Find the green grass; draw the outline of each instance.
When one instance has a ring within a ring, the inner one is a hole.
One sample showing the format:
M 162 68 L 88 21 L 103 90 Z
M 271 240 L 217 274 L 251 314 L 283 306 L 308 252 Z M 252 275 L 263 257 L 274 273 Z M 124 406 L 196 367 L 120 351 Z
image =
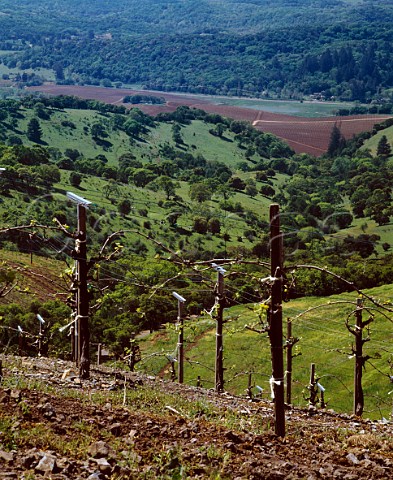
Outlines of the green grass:
M 107 157 L 109 165 L 116 165 L 120 156 L 124 153 L 131 151 L 137 159 L 145 163 L 149 160 L 156 161 L 159 157 L 159 147 L 167 142 L 174 147 L 171 130 L 172 124 L 160 123 L 155 128 L 151 128 L 146 138 L 131 145 L 129 137 L 122 131 L 113 131 L 111 127 L 110 115 L 106 117 L 93 110 L 75 110 L 67 109 L 63 111 L 54 110 L 49 120 L 38 119 L 43 133 L 42 142 L 48 145 L 53 145 L 62 152 L 67 149 L 76 149 L 86 158 L 94 158 L 101 153 Z M 212 126 L 200 121 L 193 121 L 191 125 L 183 126 L 181 130 L 181 134 L 184 140 L 184 145 L 181 149 L 192 154 L 201 154 L 209 161 L 221 161 L 234 168 L 240 162 L 245 161 L 244 150 L 238 148 L 237 144 L 233 139 L 233 134 L 226 131 L 223 140 L 207 132 Z M 23 118 L 19 120 L 17 132 L 11 132 L 20 137 L 25 145 L 35 145 L 26 138 L 27 124 L 35 115 L 34 111 L 30 109 L 22 109 Z M 104 148 L 96 143 L 90 133 L 90 127 L 97 122 L 103 123 L 106 127 L 108 145 Z M 60 123 L 65 120 L 73 122 L 76 128 L 65 127 Z
M 379 131 L 369 139 L 365 141 L 362 150 L 365 150 L 370 149 L 372 155 L 376 157 L 377 147 L 379 142 L 382 136 L 384 135 L 387 137 L 388 141 L 392 146 L 393 144 L 393 126 L 389 127 Z
M 285 304 L 283 309 L 284 329 L 287 317 L 292 320 L 292 335 L 300 339 L 294 350 L 299 356 L 293 359 L 293 388 L 292 404 L 305 407 L 311 362 L 316 364 L 316 371 L 322 385 L 326 388 L 325 397 L 329 407 L 339 412 L 351 412 L 353 401 L 353 382 L 354 360 L 351 356 L 354 339 L 345 326 L 345 319 L 354 311 L 357 295 L 349 293 L 327 298 L 312 297 L 293 300 Z M 252 383 L 263 388 L 263 398 L 270 399 L 270 386 L 271 366 L 269 342 L 266 334 L 259 334 L 244 328 L 256 322 L 256 316 L 251 305 L 234 307 L 226 310 L 225 318 L 230 319 L 224 326 L 224 345 L 225 389 L 232 393 L 244 395 L 248 385 L 248 374 L 252 371 Z M 365 416 L 376 419 L 391 416 L 392 400 L 387 393 L 393 389 L 387 375 L 392 374 L 388 362 L 392 357 L 392 320 L 377 312 L 367 300 L 364 305 L 371 309 L 363 314 L 364 321 L 372 313 L 376 317 L 370 326 L 370 341 L 364 344 L 364 354 L 374 357 L 366 367 L 363 379 L 365 399 Z M 205 388 L 214 388 L 215 348 L 215 325 L 213 320 L 203 317 L 185 326 L 185 355 L 184 382 L 195 386 L 199 375 Z M 170 377 L 170 365 L 164 353 L 175 353 L 178 333 L 171 328 L 140 340 L 144 359 L 137 368 L 156 374 L 161 373 L 166 379 Z M 368 293 L 381 303 L 390 302 L 393 292 L 393 285 L 369 289 Z M 349 324 L 353 325 L 355 321 L 352 314 Z
M 40 68 L 34 69 L 30 68 L 26 69 L 21 69 L 17 67 L 10 68 L 2 63 L 0 65 L 0 77 L 3 75 L 9 75 L 11 79 L 18 74 L 22 75 L 24 73 L 30 74 L 34 73 L 42 78 L 47 81 L 55 81 L 55 76 L 54 71 L 50 69 Z M 10 52 L 0 51 L 0 57 Z
M 215 160 L 223 162 L 233 167 L 238 163 L 245 160 L 242 150 L 238 148 L 237 144 L 234 140 L 234 134 L 228 131 L 224 132 L 223 138 L 221 139 L 212 135 L 207 131 L 214 126 L 199 121 L 195 121 L 190 125 L 183 127 L 181 133 L 186 145 L 193 146 L 197 148 L 192 147 L 196 151 L 209 160 Z
M 166 221 L 169 211 L 158 204 L 160 200 L 165 202 L 166 198 L 164 192 L 153 192 L 145 188 L 138 188 L 132 185 L 120 185 L 119 198 L 130 198 L 133 206 L 132 213 L 125 217 L 121 217 L 118 213 L 117 206 L 105 197 L 103 192 L 107 181 L 101 178 L 85 176 L 79 190 L 69 184 L 69 172 L 62 172 L 62 182 L 54 186 L 61 192 L 72 191 L 92 201 L 95 205 L 90 209 L 93 214 L 100 219 L 108 233 L 123 229 L 139 229 L 146 235 L 151 230 L 141 229 L 146 221 L 150 222 L 152 231 L 156 232 L 159 238 L 163 239 L 164 243 L 170 245 L 177 250 L 178 241 L 185 240 L 184 235 L 180 235 L 177 230 L 182 229 L 189 232 L 186 240 L 191 243 L 196 241 L 203 245 L 204 249 L 213 253 L 231 245 L 239 245 L 239 240 L 241 236 L 241 245 L 250 249 L 254 244 L 244 237 L 244 232 L 247 227 L 243 219 L 234 213 L 222 211 L 219 207 L 218 200 L 214 198 L 203 206 L 193 204 L 189 198 L 189 185 L 181 181 L 177 193 L 191 209 L 179 218 L 177 228 L 170 228 Z M 230 240 L 225 244 L 222 235 L 201 234 L 193 233 L 193 215 L 200 215 L 202 209 L 210 210 L 221 221 L 221 233 L 230 233 Z M 241 192 L 234 196 L 233 201 L 240 202 L 247 208 L 257 211 L 267 218 L 269 200 L 261 196 L 252 199 Z M 152 243 L 146 241 L 136 233 L 127 233 L 127 239 L 134 241 L 138 239 L 143 240 L 150 251 L 154 251 Z M 54 196 L 60 200 L 66 201 L 66 197 L 62 192 Z M 147 210 L 147 217 L 141 216 L 140 210 Z M 26 215 L 25 220 L 30 221 L 32 215 Z M 101 214 L 102 207 L 106 213 Z
M 119 156 L 124 153 L 130 150 L 130 144 L 129 139 L 125 133 L 120 131 L 112 132 L 108 126 L 107 130 L 110 135 L 108 139 L 109 145 L 106 149 L 96 143 L 89 132 L 90 127 L 95 123 L 102 122 L 103 118 L 98 112 L 90 110 L 67 110 L 63 111 L 54 111 L 49 120 L 38 119 L 42 130 L 42 142 L 47 145 L 55 145 L 63 154 L 66 149 L 76 149 L 86 158 L 95 158 L 98 154 L 103 154 L 107 157 L 109 165 L 117 165 Z M 34 111 L 29 109 L 23 111 L 24 118 L 19 121 L 18 128 L 22 141 L 27 145 L 34 145 L 34 143 L 29 141 L 26 136 L 27 126 L 31 118 L 35 117 Z M 76 128 L 65 127 L 60 123 L 66 120 L 73 122 Z M 107 123 L 109 126 L 109 119 L 104 119 Z M 87 132 L 83 131 L 85 127 L 89 130 Z
M 332 234 L 331 237 L 340 239 L 344 238 L 349 235 L 356 237 L 362 234 L 371 235 L 378 235 L 380 238 L 376 246 L 377 255 L 381 255 L 385 253 L 382 245 L 386 243 L 393 247 L 393 224 L 389 223 L 385 225 L 379 226 L 375 221 L 368 218 L 354 218 L 350 227 L 341 230 L 335 234 Z M 388 249 L 388 254 L 390 251 Z

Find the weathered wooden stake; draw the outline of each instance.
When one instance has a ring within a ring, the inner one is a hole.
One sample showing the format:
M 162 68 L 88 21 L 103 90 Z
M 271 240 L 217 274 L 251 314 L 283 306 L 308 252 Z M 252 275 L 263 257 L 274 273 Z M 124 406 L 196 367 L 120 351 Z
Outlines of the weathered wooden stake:
M 178 303 L 178 326 L 179 330 L 178 339 L 178 383 L 183 383 L 184 379 L 184 328 L 183 311 L 183 307 L 184 303 L 179 300 Z
M 97 347 L 97 365 L 99 366 L 101 363 L 101 356 L 102 346 L 100 342 Z
M 70 328 L 70 334 L 71 352 L 71 360 L 75 362 L 76 362 L 77 358 L 76 357 L 76 353 L 75 334 L 75 327 L 73 324 Z
M 86 230 L 86 206 L 78 203 L 77 207 L 78 225 L 78 235 L 75 248 L 77 264 L 77 278 L 78 282 L 77 303 L 77 315 L 78 345 L 78 354 L 79 374 L 81 379 L 88 379 L 90 375 L 90 363 L 89 344 L 90 340 L 89 321 L 89 301 L 87 285 L 87 275 L 88 271 L 87 260 L 87 247 L 86 243 L 87 239 Z
M 286 402 L 291 405 L 291 396 L 292 374 L 292 350 L 293 346 L 292 337 L 292 322 L 288 317 L 287 322 L 287 340 L 286 363 Z
M 354 383 L 354 413 L 358 416 L 362 415 L 364 407 L 364 395 L 362 385 L 362 372 L 364 363 L 363 354 L 363 327 L 362 317 L 363 301 L 359 297 L 357 300 L 357 307 L 355 312 L 356 322 L 356 326 L 353 331 L 355 336 L 355 360 Z
M 216 292 L 216 303 L 218 306 L 216 322 L 216 351 L 215 374 L 215 388 L 216 392 L 220 393 L 224 391 L 224 379 L 223 356 L 223 316 L 225 300 L 224 295 L 224 269 L 218 269 L 217 285 Z
M 272 367 L 272 390 L 274 394 L 275 410 L 275 432 L 278 436 L 285 437 L 285 415 L 284 392 L 283 344 L 282 311 L 282 287 L 283 283 L 282 272 L 283 251 L 282 242 L 282 235 L 280 229 L 279 204 L 272 204 L 270 207 L 270 248 L 272 284 L 270 312 L 270 324 L 269 333 L 271 349 Z
M 249 372 L 248 377 L 248 383 L 247 394 L 250 399 L 253 397 L 252 392 L 252 374 L 253 373 Z
M 310 375 L 309 392 L 310 390 L 309 405 L 311 406 L 315 406 L 317 402 L 317 391 L 315 377 L 315 365 L 316 364 L 312 363 L 310 369 Z

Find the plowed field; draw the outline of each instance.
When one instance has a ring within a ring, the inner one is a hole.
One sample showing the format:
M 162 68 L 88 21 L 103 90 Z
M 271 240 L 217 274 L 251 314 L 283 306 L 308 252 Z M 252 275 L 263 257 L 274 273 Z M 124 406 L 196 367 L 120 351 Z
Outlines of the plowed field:
M 140 109 L 149 114 L 155 115 L 161 112 L 171 112 L 181 105 L 202 109 L 208 112 L 215 113 L 237 120 L 245 120 L 250 122 L 259 130 L 271 133 L 286 141 L 297 153 L 307 153 L 318 156 L 326 152 L 328 147 L 332 128 L 336 123 L 340 128 L 345 138 L 349 139 L 355 134 L 365 131 L 370 131 L 376 123 L 379 123 L 392 116 L 386 115 L 370 115 L 339 117 L 311 118 L 293 116 L 273 113 L 249 108 L 215 104 L 209 97 L 203 98 L 198 96 L 158 92 L 141 91 L 128 89 L 118 89 L 84 86 L 63 86 L 50 84 L 37 87 L 31 87 L 30 90 L 40 91 L 54 95 L 72 95 L 87 99 L 95 99 L 106 103 L 122 105 L 124 96 L 136 94 L 153 95 L 163 97 L 166 101 L 166 105 L 137 105 Z

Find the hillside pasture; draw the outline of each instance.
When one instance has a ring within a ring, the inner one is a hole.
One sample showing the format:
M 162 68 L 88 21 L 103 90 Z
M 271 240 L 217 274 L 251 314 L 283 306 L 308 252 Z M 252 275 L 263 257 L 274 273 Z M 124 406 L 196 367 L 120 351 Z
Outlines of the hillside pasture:
M 386 136 L 387 139 L 390 144 L 393 145 L 393 127 L 391 126 L 378 132 L 369 139 L 365 141 L 363 146 L 362 149 L 370 149 L 372 155 L 376 155 L 377 153 L 378 144 L 381 139 L 382 136 Z

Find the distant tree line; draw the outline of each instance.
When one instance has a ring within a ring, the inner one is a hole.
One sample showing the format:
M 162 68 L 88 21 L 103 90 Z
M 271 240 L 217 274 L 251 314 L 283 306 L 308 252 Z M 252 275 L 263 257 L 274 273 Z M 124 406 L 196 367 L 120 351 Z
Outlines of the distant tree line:
M 136 94 L 134 95 L 128 95 L 123 98 L 123 102 L 125 103 L 136 104 L 165 104 L 165 99 L 162 97 L 147 95 Z

